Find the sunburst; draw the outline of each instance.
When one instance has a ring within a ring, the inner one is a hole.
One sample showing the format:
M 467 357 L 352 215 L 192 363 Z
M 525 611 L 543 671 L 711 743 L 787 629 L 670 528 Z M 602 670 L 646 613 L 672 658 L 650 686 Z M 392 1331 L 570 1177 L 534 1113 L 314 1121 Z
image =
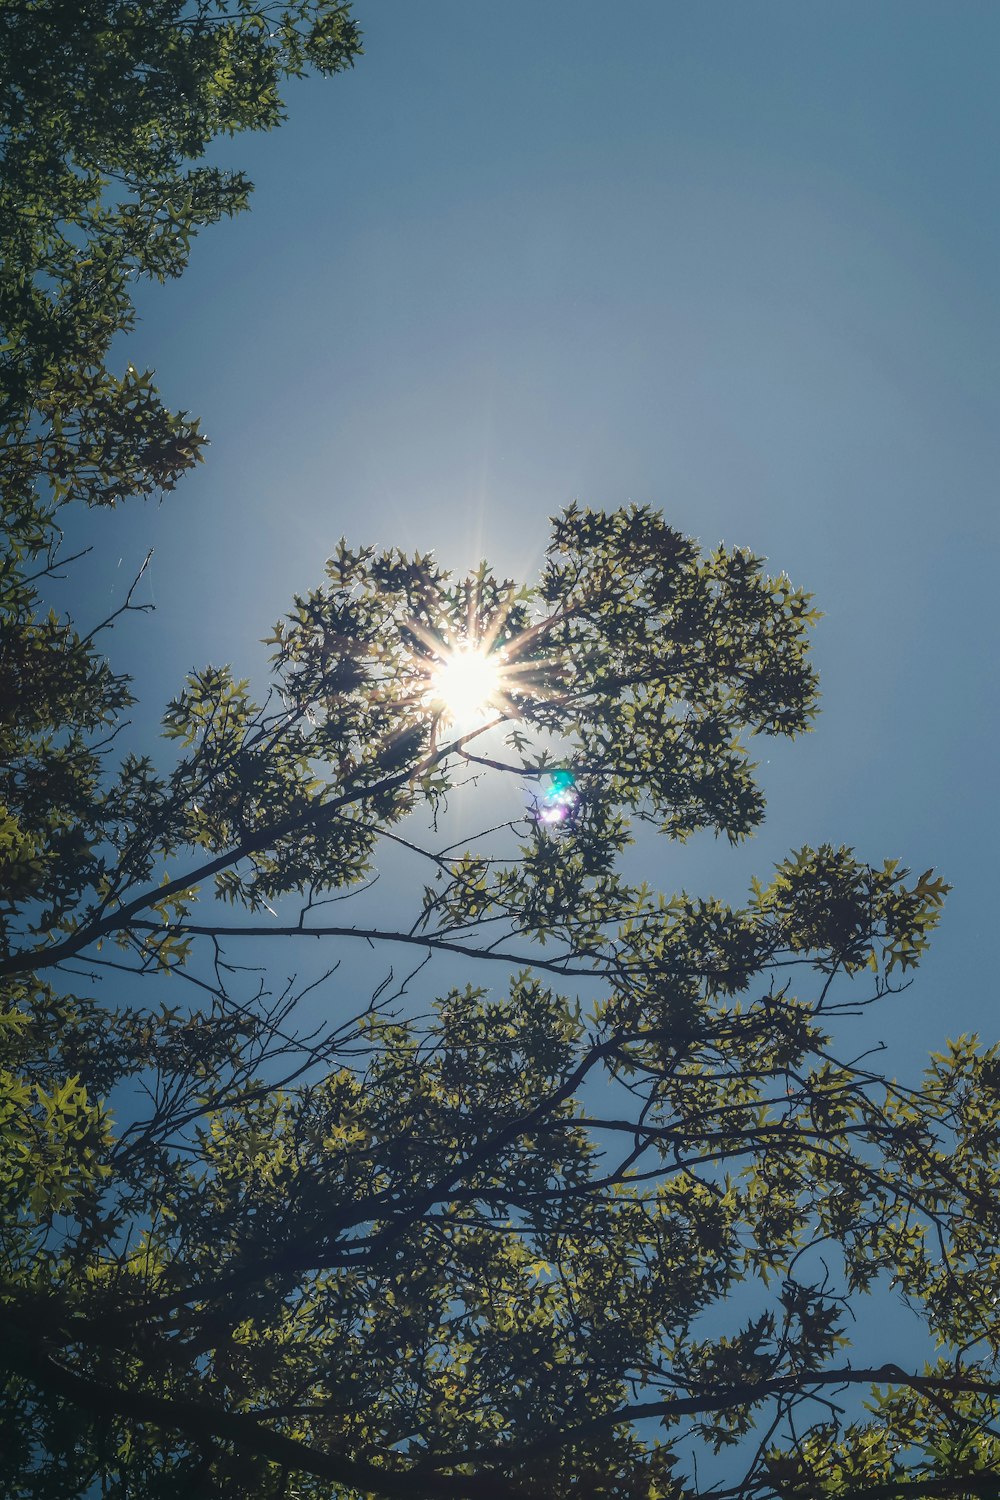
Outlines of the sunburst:
M 463 643 L 445 653 L 430 670 L 426 695 L 432 710 L 436 710 L 444 728 L 454 728 L 460 732 L 473 728 L 500 707 L 500 700 L 507 696 L 504 692 L 504 655 L 500 652 L 491 652 L 473 644 Z
M 546 700 L 552 697 L 551 671 L 557 664 L 557 658 L 526 654 L 557 621 L 553 615 L 499 644 L 507 619 L 507 611 L 497 610 L 489 624 L 481 620 L 471 603 L 466 631 L 443 637 L 416 621 L 408 621 L 408 627 L 429 653 L 418 669 L 418 687 L 413 700 L 434 718 L 435 729 L 463 738 L 504 720 L 522 720 L 524 699 Z

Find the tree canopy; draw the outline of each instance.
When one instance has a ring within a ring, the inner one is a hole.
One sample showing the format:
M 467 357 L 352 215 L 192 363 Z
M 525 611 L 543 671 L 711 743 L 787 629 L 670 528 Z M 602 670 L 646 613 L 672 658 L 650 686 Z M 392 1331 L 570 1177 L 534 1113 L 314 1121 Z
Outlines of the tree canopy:
M 346 4 L 321 0 L 265 5 L 239 0 L 0 0 L 0 330 L 0 421 L 4 434 L 0 470 L 7 505 L 29 505 L 33 486 L 41 481 L 56 503 L 72 496 L 92 505 L 167 490 L 201 453 L 205 440 L 186 413 L 171 413 L 161 404 L 149 374 L 129 367 L 117 375 L 106 363 L 112 339 L 134 327 L 133 290 L 138 280 L 179 277 L 188 262 L 192 239 L 201 228 L 247 208 L 252 185 L 244 173 L 200 163 L 215 137 L 275 127 L 283 119 L 280 84 L 310 67 L 329 75 L 351 65 L 360 48 L 360 35 Z
M 340 542 L 322 580 L 273 629 L 264 691 L 216 666 L 192 674 L 165 710 L 157 746 L 118 747 L 133 692 L 87 628 L 48 610 L 62 504 L 101 504 L 170 488 L 201 451 L 197 424 L 164 411 L 148 377 L 109 373 L 110 337 L 130 325 L 129 274 L 177 274 L 194 230 L 241 203 L 246 183 L 186 170 L 218 132 L 277 124 L 279 80 L 309 64 L 333 73 L 358 52 L 358 34 L 343 5 L 1 4 L 5 138 L 0 210 L 20 236 L 2 287 L 6 369 L 0 808 L 0 1488 L 13 1497 L 412 1497 L 416 1499 L 844 1500 L 995 1495 L 999 1469 L 997 1272 L 1000 1048 L 951 1040 L 911 1087 L 840 1051 L 852 1015 L 888 996 L 919 962 L 949 889 L 939 876 L 829 845 L 795 850 L 737 906 L 629 879 L 629 844 L 644 824 L 677 846 L 700 829 L 743 841 L 765 816 L 750 742 L 811 729 L 819 690 L 807 653 L 813 600 L 744 548 L 703 551 L 650 507 L 560 512 L 540 577 L 529 583 Z M 889 1273 L 939 1348 L 925 1367 L 850 1364 L 850 1322 Z M 463 965 L 468 981 L 417 994 L 409 975 L 362 994 L 337 968 L 344 951 L 360 944 Z M 439 669 L 471 649 L 495 669 L 470 726 L 448 709 Z M 513 785 L 518 811 L 453 842 L 453 799 L 469 779 L 489 811 Z M 425 872 L 392 909 L 365 900 L 380 867 L 403 858 Z M 731 1453 L 733 1481 L 706 1488 L 688 1463 L 692 1442 Z M 868 1416 L 849 1419 L 835 1397 L 855 1386 L 868 1396 Z

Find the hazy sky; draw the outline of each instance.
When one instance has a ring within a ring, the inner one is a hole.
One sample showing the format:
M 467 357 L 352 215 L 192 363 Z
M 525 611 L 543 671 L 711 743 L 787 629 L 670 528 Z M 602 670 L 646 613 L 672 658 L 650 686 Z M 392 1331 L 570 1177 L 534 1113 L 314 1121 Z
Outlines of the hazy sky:
M 367 53 L 349 76 L 289 88 L 289 124 L 270 136 L 227 143 L 219 158 L 245 167 L 257 184 L 251 214 L 204 233 L 180 282 L 140 293 L 141 325 L 125 347 L 135 364 L 155 366 L 165 399 L 200 414 L 212 442 L 207 462 L 166 504 L 101 518 L 108 553 L 89 576 L 95 609 L 118 597 L 129 569 L 155 544 L 149 585 L 158 613 L 115 639 L 115 660 L 136 670 L 151 705 L 172 694 L 188 667 L 221 660 L 258 675 L 265 653 L 256 643 L 299 591 L 317 583 L 336 538 L 429 550 L 458 568 L 485 556 L 506 572 L 532 577 L 547 537 L 547 517 L 574 497 L 598 507 L 646 501 L 705 544 L 745 544 L 814 595 L 825 616 L 814 635 L 824 699 L 815 732 L 790 745 L 766 743 L 769 823 L 740 851 L 709 838 L 641 850 L 645 873 L 665 888 L 742 899 L 748 877 L 804 843 L 847 842 L 872 863 L 897 855 L 917 873 L 933 865 L 955 886 L 931 955 L 911 988 L 857 1034 L 886 1038 L 897 1073 L 911 1082 L 928 1049 L 964 1029 L 999 1036 L 991 941 L 997 927 L 996 656 L 1000 209 L 997 192 L 1000 7 L 972 0 L 723 4 L 655 0 L 610 6 L 586 0 L 471 5 L 465 0 L 358 0 Z

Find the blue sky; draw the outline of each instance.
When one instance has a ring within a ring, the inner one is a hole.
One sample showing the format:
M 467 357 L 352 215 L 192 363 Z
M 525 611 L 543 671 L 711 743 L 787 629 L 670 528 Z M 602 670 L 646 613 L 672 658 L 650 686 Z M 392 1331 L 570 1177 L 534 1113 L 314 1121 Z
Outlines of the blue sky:
M 98 519 L 107 547 L 86 577 L 94 610 L 116 602 L 149 545 L 157 549 L 145 588 L 158 610 L 114 639 L 114 660 L 135 672 L 151 710 L 173 693 L 187 668 L 219 660 L 260 678 L 264 635 L 298 591 L 317 583 L 336 538 L 429 550 L 459 569 L 486 557 L 501 570 L 532 578 L 547 539 L 547 517 L 574 498 L 599 507 L 648 502 L 705 545 L 746 545 L 815 595 L 822 710 L 813 735 L 764 749 L 769 822 L 748 845 L 643 843 L 635 867 L 660 886 L 741 900 L 749 878 L 804 843 L 848 843 L 873 864 L 897 855 L 916 872 L 934 865 L 954 886 L 932 953 L 910 989 L 856 1029 L 889 1045 L 887 1071 L 912 1081 L 928 1050 L 963 1030 L 999 1036 L 991 943 L 997 905 L 996 628 L 1000 206 L 996 189 L 1000 9 L 974 0 L 724 4 L 651 0 L 610 7 L 587 0 L 471 5 L 462 0 L 360 0 L 366 52 L 351 75 L 288 89 L 289 123 L 271 136 L 227 142 L 218 158 L 244 167 L 257 184 L 250 215 L 204 233 L 180 282 L 140 291 L 141 324 L 123 347 L 135 364 L 155 366 L 165 399 L 200 414 L 212 443 L 205 466 L 164 504 Z
M 748 846 L 657 847 L 661 881 L 737 896 L 749 875 L 803 842 L 848 842 L 872 860 L 899 855 L 917 871 L 934 864 L 955 886 L 931 959 L 905 1002 L 911 1052 L 959 1025 L 997 1032 L 989 934 L 997 896 L 995 762 L 1000 201 L 995 188 L 1000 12 L 980 4 L 635 4 L 608 12 L 589 0 L 496 6 L 384 0 L 358 9 L 367 51 L 351 75 L 292 86 L 286 127 L 224 148 L 257 182 L 251 214 L 204 233 L 180 282 L 142 290 L 128 357 L 155 367 L 165 398 L 200 414 L 212 443 L 205 466 L 164 504 L 99 518 L 108 550 L 88 579 L 95 607 L 114 600 L 149 545 L 155 615 L 115 640 L 115 660 L 136 670 L 150 708 L 171 694 L 188 667 L 222 659 L 258 676 L 265 654 L 256 643 L 299 590 L 314 585 L 337 538 L 428 550 L 458 568 L 484 557 L 519 577 L 534 575 L 554 511 L 575 497 L 595 506 L 648 502 L 702 542 L 746 545 L 814 594 L 825 615 L 814 636 L 824 699 L 814 734 L 768 748 L 769 823 Z

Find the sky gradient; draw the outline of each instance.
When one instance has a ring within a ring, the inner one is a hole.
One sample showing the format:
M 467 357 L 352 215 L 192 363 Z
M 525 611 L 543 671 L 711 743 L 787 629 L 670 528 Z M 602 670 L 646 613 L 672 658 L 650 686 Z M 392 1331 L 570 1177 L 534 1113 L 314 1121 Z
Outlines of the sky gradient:
M 682 847 L 644 840 L 633 867 L 661 888 L 742 901 L 749 879 L 801 844 L 847 843 L 872 864 L 897 856 L 916 873 L 932 865 L 954 886 L 931 951 L 911 988 L 856 1026 L 859 1039 L 888 1043 L 887 1072 L 914 1082 L 928 1050 L 964 1030 L 999 1036 L 991 938 L 998 901 L 996 797 L 1000 214 L 996 185 L 1000 8 L 973 0 L 724 4 L 647 0 L 613 8 L 586 0 L 472 6 L 462 0 L 359 0 L 366 52 L 351 75 L 288 89 L 289 123 L 273 135 L 226 143 L 215 159 L 244 167 L 257 185 L 250 214 L 204 233 L 180 282 L 139 290 L 140 323 L 122 355 L 156 369 L 163 398 L 200 415 L 211 441 L 205 465 L 164 503 L 96 519 L 100 547 L 85 582 L 94 611 L 115 605 L 150 544 L 157 550 L 144 588 L 157 613 L 115 635 L 113 661 L 134 672 L 153 715 L 191 667 L 223 661 L 261 681 L 264 636 L 298 591 L 317 584 L 336 539 L 420 549 L 461 570 L 483 557 L 517 578 L 533 579 L 548 536 L 547 517 L 574 498 L 598 508 L 648 502 L 705 546 L 745 545 L 811 592 L 824 616 L 813 636 L 823 700 L 814 733 L 760 750 L 770 813 L 764 830 L 736 851 L 706 835 Z

